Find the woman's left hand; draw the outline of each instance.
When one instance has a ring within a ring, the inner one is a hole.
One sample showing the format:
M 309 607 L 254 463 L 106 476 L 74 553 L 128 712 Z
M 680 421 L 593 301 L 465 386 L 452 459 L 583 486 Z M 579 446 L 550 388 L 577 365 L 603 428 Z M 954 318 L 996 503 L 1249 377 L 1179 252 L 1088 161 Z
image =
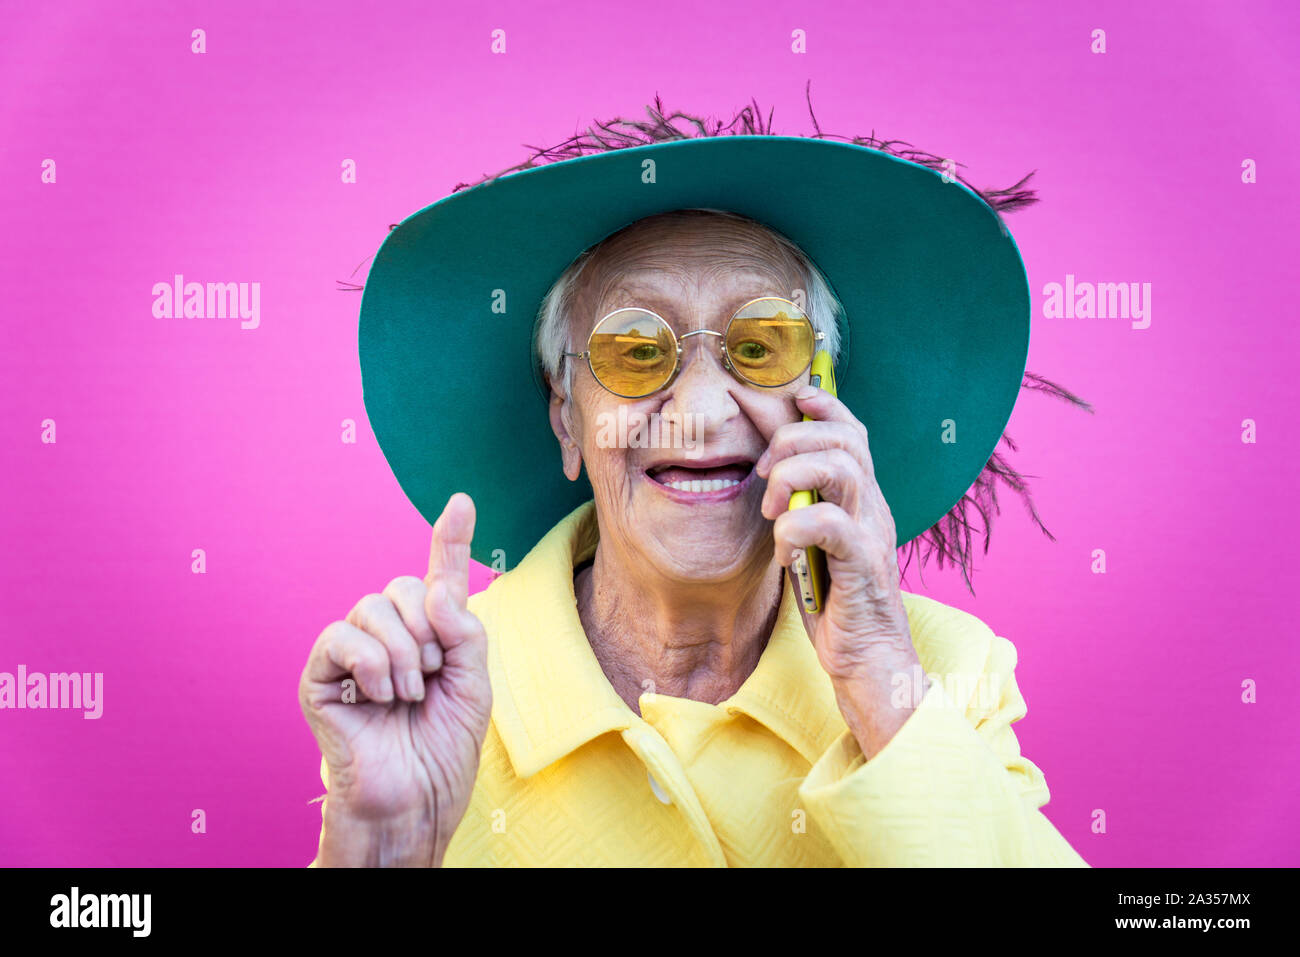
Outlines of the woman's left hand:
M 784 424 L 774 432 L 767 450 L 755 465 L 758 476 L 767 480 L 761 514 L 773 520 L 777 562 L 788 569 L 796 550 L 817 545 L 825 554 L 831 582 L 822 613 L 802 615 L 819 660 L 831 678 L 844 716 L 862 745 L 877 751 L 915 708 L 891 708 L 890 690 L 900 672 L 911 678 L 911 668 L 919 665 L 901 596 L 894 520 L 875 478 L 866 428 L 835 396 L 809 385 L 795 396 L 798 409 L 813 420 Z M 816 489 L 822 501 L 790 511 L 789 500 L 794 491 Z

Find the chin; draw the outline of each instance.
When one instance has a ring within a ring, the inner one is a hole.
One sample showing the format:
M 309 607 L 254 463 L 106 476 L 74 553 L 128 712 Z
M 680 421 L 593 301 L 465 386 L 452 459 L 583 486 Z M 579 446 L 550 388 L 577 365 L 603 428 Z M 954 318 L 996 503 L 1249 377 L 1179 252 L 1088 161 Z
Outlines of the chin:
M 758 552 L 766 544 L 766 553 L 770 558 L 773 547 L 769 535 L 759 539 L 747 535 L 718 536 L 708 535 L 706 529 L 698 527 L 679 536 L 668 536 L 661 533 L 654 535 L 654 554 L 645 557 L 664 577 L 692 584 L 726 583 L 734 580 L 755 564 Z

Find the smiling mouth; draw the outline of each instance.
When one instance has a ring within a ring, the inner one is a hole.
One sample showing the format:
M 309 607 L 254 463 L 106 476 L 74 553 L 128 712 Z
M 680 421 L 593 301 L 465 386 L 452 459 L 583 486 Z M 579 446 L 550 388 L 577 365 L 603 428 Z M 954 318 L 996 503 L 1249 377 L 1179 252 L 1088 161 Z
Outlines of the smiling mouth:
M 722 491 L 742 484 L 752 474 L 753 462 L 748 460 L 735 460 L 705 467 L 668 463 L 653 467 L 646 472 L 647 476 L 656 483 L 679 492 L 699 494 Z

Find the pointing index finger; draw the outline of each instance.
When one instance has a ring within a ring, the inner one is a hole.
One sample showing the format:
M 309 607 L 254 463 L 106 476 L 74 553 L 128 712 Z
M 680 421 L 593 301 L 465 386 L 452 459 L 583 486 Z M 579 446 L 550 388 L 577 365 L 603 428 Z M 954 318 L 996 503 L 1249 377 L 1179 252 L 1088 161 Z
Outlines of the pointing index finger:
M 471 498 L 462 491 L 452 496 L 433 527 L 428 568 L 424 584 L 431 590 L 440 583 L 458 608 L 465 609 L 468 596 L 468 566 L 476 517 L 475 507 Z

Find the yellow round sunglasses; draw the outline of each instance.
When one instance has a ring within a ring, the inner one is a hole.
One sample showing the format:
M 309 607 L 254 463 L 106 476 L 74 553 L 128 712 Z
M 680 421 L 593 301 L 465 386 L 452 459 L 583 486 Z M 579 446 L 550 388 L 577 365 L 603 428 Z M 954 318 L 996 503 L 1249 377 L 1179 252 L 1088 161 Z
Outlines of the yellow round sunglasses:
M 724 366 L 739 380 L 764 388 L 777 388 L 795 381 L 810 367 L 821 333 L 816 333 L 807 314 L 792 301 L 778 297 L 760 297 L 743 304 L 729 320 L 724 332 L 698 330 L 677 336 L 667 321 L 652 311 L 637 307 L 624 307 L 610 313 L 597 322 L 588 339 L 586 351 L 580 353 L 562 352 L 562 357 L 585 358 L 596 381 L 608 391 L 622 398 L 643 398 L 669 385 L 681 369 L 684 340 L 697 335 L 718 336 Z

